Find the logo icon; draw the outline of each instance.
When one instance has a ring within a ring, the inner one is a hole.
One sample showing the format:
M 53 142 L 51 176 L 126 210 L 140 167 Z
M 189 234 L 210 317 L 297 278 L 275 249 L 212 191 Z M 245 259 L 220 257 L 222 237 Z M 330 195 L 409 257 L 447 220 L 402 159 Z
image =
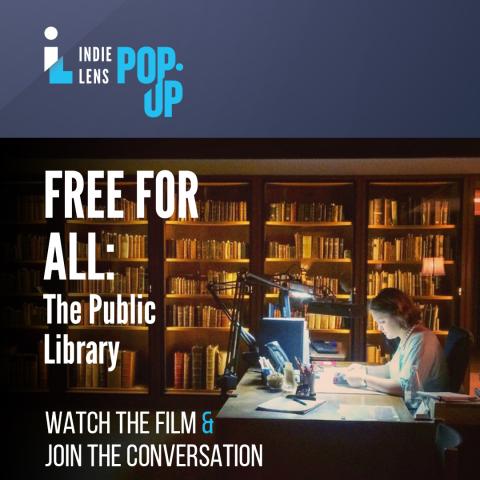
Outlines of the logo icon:
M 44 49 L 44 71 L 49 71 L 49 84 L 73 84 L 73 72 L 68 70 L 64 70 L 63 57 L 58 58 L 58 46 L 46 46 Z M 52 41 L 58 37 L 58 32 L 56 28 L 51 25 L 44 30 L 44 35 L 47 40 Z

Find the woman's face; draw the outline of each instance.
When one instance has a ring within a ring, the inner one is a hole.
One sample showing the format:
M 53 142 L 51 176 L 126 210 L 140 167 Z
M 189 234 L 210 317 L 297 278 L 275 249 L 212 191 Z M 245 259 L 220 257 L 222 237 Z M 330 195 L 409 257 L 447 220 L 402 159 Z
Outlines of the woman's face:
M 373 318 L 377 325 L 379 330 L 382 331 L 387 338 L 390 339 L 396 338 L 400 336 L 402 330 L 400 326 L 399 320 L 393 315 L 388 313 L 373 311 L 372 309 L 372 314 Z

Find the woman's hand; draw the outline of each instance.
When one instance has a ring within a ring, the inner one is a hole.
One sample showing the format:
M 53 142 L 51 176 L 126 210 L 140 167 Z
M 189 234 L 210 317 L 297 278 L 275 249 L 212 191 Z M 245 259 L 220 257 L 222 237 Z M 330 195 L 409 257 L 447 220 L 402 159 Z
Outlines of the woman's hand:
M 365 387 L 365 378 L 367 374 L 366 367 L 362 365 L 357 364 L 353 364 L 346 368 L 345 375 L 346 380 L 351 387 L 357 388 L 361 387 Z

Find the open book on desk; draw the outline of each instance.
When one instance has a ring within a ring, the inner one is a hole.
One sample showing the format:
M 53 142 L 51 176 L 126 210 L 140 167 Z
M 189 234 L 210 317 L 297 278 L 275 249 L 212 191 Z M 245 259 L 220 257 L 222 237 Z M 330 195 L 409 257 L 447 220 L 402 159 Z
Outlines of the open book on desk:
M 308 413 L 326 402 L 322 399 L 312 400 L 301 400 L 307 405 L 304 405 L 290 398 L 283 396 L 278 396 L 261 404 L 257 406 L 257 410 L 276 412 L 287 413 L 304 414 Z
M 347 368 L 337 367 L 326 367 L 318 373 L 318 378 L 316 375 L 315 384 L 315 393 L 322 393 L 345 394 L 360 394 L 383 395 L 387 394 L 366 388 L 356 388 L 348 385 L 336 384 L 334 382 L 335 373 L 344 373 Z

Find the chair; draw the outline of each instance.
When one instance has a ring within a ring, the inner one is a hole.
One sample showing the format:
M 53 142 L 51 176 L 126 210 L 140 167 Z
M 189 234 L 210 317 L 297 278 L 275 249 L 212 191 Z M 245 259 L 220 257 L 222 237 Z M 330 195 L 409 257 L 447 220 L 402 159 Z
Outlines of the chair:
M 470 351 L 471 346 L 473 343 L 473 336 L 469 331 L 453 325 L 449 330 L 445 345 L 444 351 L 449 372 L 449 390 L 452 392 L 458 392 L 463 382 L 469 361 Z
M 435 440 L 441 476 L 444 480 L 457 480 L 459 477 L 459 448 L 462 443 L 462 437 L 456 430 L 442 422 L 437 424 Z

